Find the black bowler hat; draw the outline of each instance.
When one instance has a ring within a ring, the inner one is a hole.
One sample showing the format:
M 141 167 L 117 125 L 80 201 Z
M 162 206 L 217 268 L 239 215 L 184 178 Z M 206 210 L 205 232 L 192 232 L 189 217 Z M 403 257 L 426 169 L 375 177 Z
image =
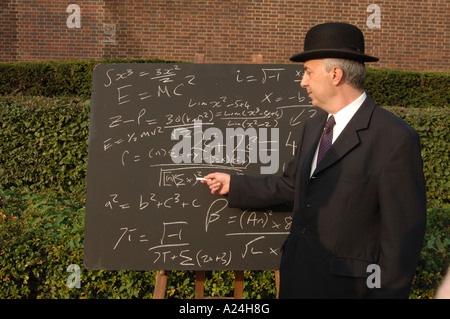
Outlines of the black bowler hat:
M 304 52 L 296 54 L 290 58 L 291 61 L 296 62 L 304 62 L 312 59 L 339 58 L 353 60 L 360 62 L 375 62 L 380 59 L 365 54 L 364 36 L 361 30 L 355 26 L 345 23 L 325 23 L 313 27 L 306 34 L 304 45 Z

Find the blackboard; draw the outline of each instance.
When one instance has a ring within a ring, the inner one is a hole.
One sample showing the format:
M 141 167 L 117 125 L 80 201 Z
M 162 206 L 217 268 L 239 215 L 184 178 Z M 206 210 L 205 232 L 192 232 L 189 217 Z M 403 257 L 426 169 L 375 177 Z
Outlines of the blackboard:
M 290 230 L 291 218 L 291 207 L 287 205 L 260 210 L 227 208 L 227 197 L 212 195 L 207 187 L 195 179 L 216 171 L 247 175 L 281 174 L 286 164 L 293 158 L 300 132 L 305 120 L 316 113 L 306 92 L 300 85 L 303 72 L 303 65 L 221 64 L 100 64 L 94 68 L 91 103 L 85 231 L 85 267 L 89 269 L 132 270 L 246 270 L 278 269 L 282 245 Z

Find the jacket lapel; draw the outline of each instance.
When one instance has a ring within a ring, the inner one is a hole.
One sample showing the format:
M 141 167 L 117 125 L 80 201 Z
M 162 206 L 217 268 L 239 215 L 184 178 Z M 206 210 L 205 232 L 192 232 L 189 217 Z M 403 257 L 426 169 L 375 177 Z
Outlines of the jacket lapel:
M 368 96 L 367 97 L 359 109 L 333 144 L 325 156 L 316 168 L 314 176 L 341 159 L 343 157 L 360 143 L 360 138 L 357 132 L 368 128 L 372 113 L 376 105 L 374 101 Z M 313 156 L 317 145 L 317 141 L 313 149 Z
M 305 151 L 301 153 L 300 163 L 302 163 L 301 174 L 300 182 L 301 181 L 305 182 L 309 181 L 311 170 L 312 161 L 318 144 L 323 131 L 324 126 L 328 116 L 328 114 L 320 109 L 313 118 L 306 123 L 307 126 L 305 130 L 304 143 L 302 147 Z

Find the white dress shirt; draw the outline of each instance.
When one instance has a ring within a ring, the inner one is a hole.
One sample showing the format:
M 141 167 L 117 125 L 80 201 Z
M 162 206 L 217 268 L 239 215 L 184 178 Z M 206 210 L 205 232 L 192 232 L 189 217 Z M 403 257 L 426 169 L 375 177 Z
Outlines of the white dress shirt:
M 367 95 L 364 91 L 363 94 L 358 98 L 350 104 L 345 107 L 335 114 L 334 115 L 335 121 L 336 123 L 333 129 L 333 137 L 332 142 L 333 144 L 341 133 L 365 100 Z M 316 168 L 317 164 L 317 158 L 319 146 L 318 144 L 312 163 L 311 172 L 310 176 L 312 176 Z M 331 115 L 329 113 L 328 117 Z

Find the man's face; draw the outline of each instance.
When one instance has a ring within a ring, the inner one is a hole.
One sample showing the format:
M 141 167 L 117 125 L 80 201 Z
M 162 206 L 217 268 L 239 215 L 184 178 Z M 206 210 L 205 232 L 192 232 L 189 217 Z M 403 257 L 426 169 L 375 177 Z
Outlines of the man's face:
M 304 67 L 304 74 L 301 82 L 301 86 L 306 89 L 309 95 L 312 100 L 313 105 L 323 109 L 326 109 L 328 102 L 332 96 L 333 92 L 330 78 L 328 72 L 326 72 L 324 60 L 320 59 L 314 60 L 309 60 L 305 62 Z

